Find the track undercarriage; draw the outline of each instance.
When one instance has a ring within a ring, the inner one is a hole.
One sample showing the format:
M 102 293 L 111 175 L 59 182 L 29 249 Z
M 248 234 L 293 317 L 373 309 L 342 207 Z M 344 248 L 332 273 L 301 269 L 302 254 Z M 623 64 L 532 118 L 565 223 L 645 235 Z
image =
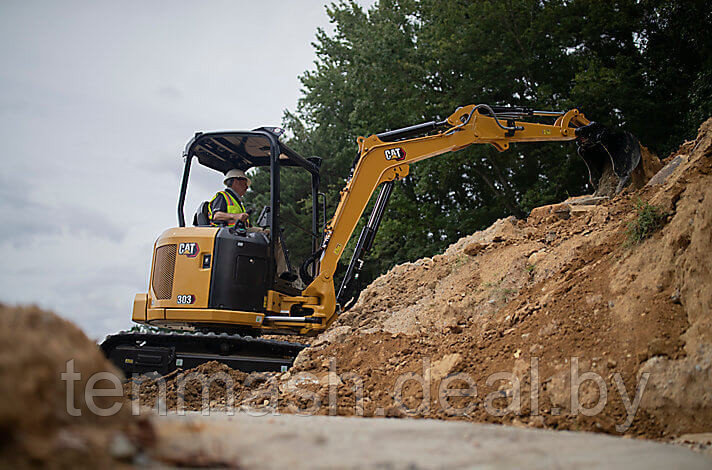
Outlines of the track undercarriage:
M 122 332 L 108 336 L 100 346 L 106 357 L 122 370 L 127 378 L 135 374 L 154 372 L 165 375 L 178 368 L 190 369 L 210 361 L 217 361 L 244 372 L 285 371 L 292 365 L 296 356 L 307 345 L 226 333 L 166 332 L 151 333 L 133 332 Z

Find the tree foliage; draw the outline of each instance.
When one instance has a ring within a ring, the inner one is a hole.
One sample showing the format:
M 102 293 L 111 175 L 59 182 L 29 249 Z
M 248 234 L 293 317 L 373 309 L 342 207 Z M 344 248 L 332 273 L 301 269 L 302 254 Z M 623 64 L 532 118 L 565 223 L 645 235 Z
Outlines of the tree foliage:
M 355 138 L 448 116 L 459 106 L 476 103 L 522 106 L 537 109 L 582 109 L 588 117 L 609 126 L 628 129 L 653 151 L 664 155 L 682 140 L 692 137 L 698 125 L 712 113 L 712 10 L 705 0 L 619 0 L 608 2 L 592 0 L 400 0 L 380 0 L 366 12 L 354 1 L 340 1 L 327 7 L 334 32 L 317 31 L 314 45 L 318 61 L 301 76 L 303 95 L 296 110 L 285 113 L 284 124 L 292 134 L 289 144 L 305 156 L 322 156 L 322 186 L 332 215 L 356 152 Z M 524 216 L 531 208 L 589 190 L 585 168 L 570 143 L 516 144 L 503 154 L 483 144 L 411 166 L 410 175 L 397 185 L 374 246 L 365 276 L 367 281 L 397 263 L 437 253 L 456 240 L 507 215 Z M 309 182 L 305 176 L 283 174 L 282 213 L 309 228 Z M 308 235 L 290 229 L 286 241 L 298 262 L 309 253 Z M 254 175 L 256 192 L 268 192 L 268 177 L 261 174 Z M 347 263 L 350 253 L 347 249 L 341 262 Z

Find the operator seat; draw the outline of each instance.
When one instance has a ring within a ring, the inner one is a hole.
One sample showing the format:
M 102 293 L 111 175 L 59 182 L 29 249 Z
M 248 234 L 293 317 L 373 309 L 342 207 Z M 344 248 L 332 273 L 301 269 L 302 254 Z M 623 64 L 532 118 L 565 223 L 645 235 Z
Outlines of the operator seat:
M 199 206 L 194 216 L 193 223 L 194 226 L 210 226 L 211 224 L 209 214 L 209 201 L 203 201 Z

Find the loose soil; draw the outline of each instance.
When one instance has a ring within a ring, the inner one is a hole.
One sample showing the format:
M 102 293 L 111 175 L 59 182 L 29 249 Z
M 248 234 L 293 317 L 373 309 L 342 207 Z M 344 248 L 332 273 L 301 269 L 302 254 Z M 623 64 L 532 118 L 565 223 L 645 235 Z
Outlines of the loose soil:
M 145 419 L 131 419 L 120 391 L 107 380 L 96 381 L 94 388 L 100 393 L 111 387 L 119 396 L 97 396 L 89 402 L 85 393 L 88 382 L 101 373 L 123 377 L 104 357 L 94 342 L 90 340 L 76 326 L 52 313 L 33 307 L 11 307 L 0 304 L 0 419 L 0 468 L 106 468 L 126 465 L 152 441 L 152 428 Z M 103 417 L 93 411 L 110 410 L 114 405 L 122 405 L 117 412 Z M 76 375 L 63 380 L 62 375 L 71 367 Z

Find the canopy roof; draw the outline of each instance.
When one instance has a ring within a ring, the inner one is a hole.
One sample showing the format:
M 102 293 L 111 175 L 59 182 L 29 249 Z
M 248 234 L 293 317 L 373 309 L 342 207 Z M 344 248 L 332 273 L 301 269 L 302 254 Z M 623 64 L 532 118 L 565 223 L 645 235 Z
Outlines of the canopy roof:
M 313 173 L 318 173 L 318 168 L 312 163 L 281 142 L 272 128 L 260 128 L 252 131 L 222 131 L 199 133 L 187 144 L 184 155 L 197 157 L 199 163 L 207 167 L 224 173 L 234 168 L 244 170 L 254 167 L 270 165 L 271 145 L 278 145 L 280 166 L 301 166 Z

